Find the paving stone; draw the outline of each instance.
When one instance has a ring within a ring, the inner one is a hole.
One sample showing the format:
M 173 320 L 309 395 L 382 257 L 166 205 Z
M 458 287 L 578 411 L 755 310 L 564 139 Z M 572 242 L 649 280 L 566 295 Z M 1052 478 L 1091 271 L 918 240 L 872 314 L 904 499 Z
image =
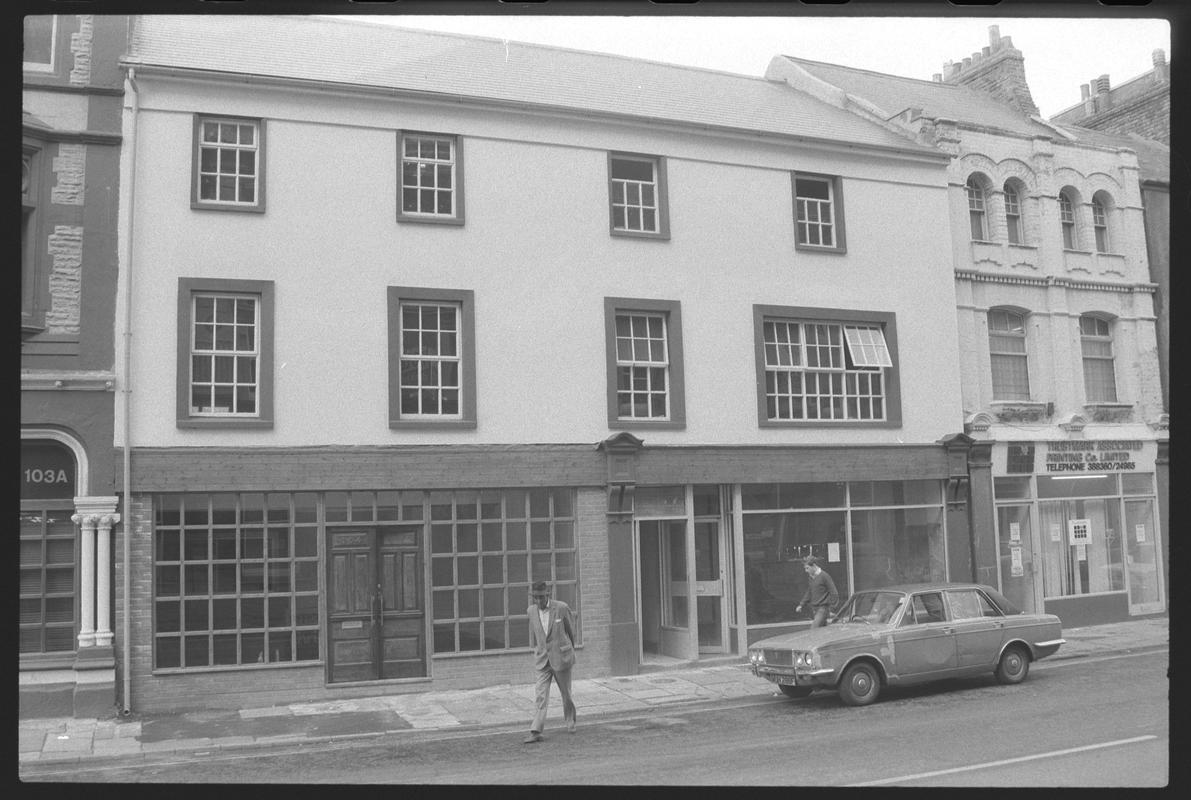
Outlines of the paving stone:
M 42 748 L 42 753 L 69 753 L 90 752 L 92 745 L 92 738 L 90 733 L 84 734 L 60 734 L 47 736 Z
M 292 715 L 290 708 L 282 706 L 283 707 L 269 707 L 253 709 L 243 709 L 238 712 L 242 719 L 253 719 L 267 717 L 287 717 Z
M 141 744 L 134 739 L 124 738 L 113 738 L 94 741 L 92 751 L 94 755 L 121 755 L 137 753 L 141 752 Z
M 43 731 L 37 730 L 19 729 L 19 751 L 23 753 L 28 752 L 40 752 L 45 741 L 47 734 Z

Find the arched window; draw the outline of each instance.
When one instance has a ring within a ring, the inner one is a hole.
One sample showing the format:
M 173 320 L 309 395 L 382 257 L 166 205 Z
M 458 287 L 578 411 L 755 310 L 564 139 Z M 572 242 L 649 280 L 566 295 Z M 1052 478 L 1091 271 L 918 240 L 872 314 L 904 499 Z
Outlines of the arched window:
M 1093 197 L 1091 204 L 1096 251 L 1101 254 L 1109 252 L 1108 224 L 1105 200 L 1098 195 Z
M 1115 373 L 1112 346 L 1111 330 L 1109 322 L 1101 317 L 1086 314 L 1080 317 L 1080 330 L 1086 400 L 1090 402 L 1116 402 Z
M 1022 223 L 1021 196 L 1017 187 L 1011 182 L 1006 182 L 1003 188 L 1004 206 L 1008 243 L 1013 244 L 1021 244 L 1024 240 L 1024 235 Z
M 1009 310 L 991 309 L 988 314 L 989 345 L 992 374 L 993 400 L 1030 400 L 1030 395 L 1024 315 Z
M 1077 243 L 1075 211 L 1075 207 L 1070 195 L 1066 190 L 1060 192 L 1058 197 L 1063 248 L 1069 250 L 1077 249 Z
M 984 189 L 977 177 L 973 175 L 968 179 L 966 186 L 971 232 L 971 239 L 975 241 L 987 241 L 989 237 L 986 216 L 986 201 Z

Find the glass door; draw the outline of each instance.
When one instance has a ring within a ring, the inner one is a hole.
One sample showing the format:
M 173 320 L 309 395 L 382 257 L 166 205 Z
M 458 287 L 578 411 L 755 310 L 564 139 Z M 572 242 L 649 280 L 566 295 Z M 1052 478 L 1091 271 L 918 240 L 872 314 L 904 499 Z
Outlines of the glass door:
M 723 609 L 724 579 L 722 546 L 719 521 L 699 521 L 694 524 L 695 542 L 695 590 L 698 632 L 698 647 L 700 653 L 721 653 L 725 651 Z
M 638 522 L 639 593 L 642 646 L 642 656 L 658 655 L 687 660 L 695 657 L 689 621 L 690 582 L 688 578 L 686 519 L 642 520 Z
M 1001 591 L 1009 601 L 1026 613 L 1035 613 L 1038 608 L 1038 590 L 1035 579 L 1034 537 L 1031 520 L 1031 505 L 1026 505 L 998 506 L 998 530 Z
M 1127 542 L 1126 554 L 1130 609 L 1131 614 L 1160 612 L 1163 608 L 1160 581 L 1161 571 L 1157 548 L 1153 501 L 1149 499 L 1125 500 L 1125 523 L 1124 536 Z

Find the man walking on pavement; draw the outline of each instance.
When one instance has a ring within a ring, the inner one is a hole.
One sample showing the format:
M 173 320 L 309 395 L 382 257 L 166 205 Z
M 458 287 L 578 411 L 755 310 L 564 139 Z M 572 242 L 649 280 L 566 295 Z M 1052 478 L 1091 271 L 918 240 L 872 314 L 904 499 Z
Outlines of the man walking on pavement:
M 533 647 L 536 671 L 535 700 L 536 711 L 529 734 L 524 740 L 525 744 L 543 741 L 542 733 L 547 713 L 551 681 L 557 682 L 563 703 L 564 715 L 569 732 L 574 733 L 576 718 L 576 709 L 571 697 L 571 671 L 575 660 L 574 649 L 573 616 L 570 607 L 564 602 L 550 599 L 550 591 L 545 581 L 533 583 L 531 594 L 533 604 L 528 608 L 530 645 Z
M 810 556 L 804 560 L 804 568 L 809 577 L 808 589 L 794 611 L 800 612 L 803 606 L 809 601 L 813 609 L 813 615 L 812 628 L 825 626 L 827 616 L 830 610 L 835 608 L 839 600 L 836 588 L 830 575 L 822 569 L 818 557 Z

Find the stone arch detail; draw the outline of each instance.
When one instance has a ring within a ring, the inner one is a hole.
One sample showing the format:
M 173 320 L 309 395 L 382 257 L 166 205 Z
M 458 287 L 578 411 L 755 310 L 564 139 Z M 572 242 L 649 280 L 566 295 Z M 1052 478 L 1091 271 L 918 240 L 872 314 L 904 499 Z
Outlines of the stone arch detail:
M 79 496 L 87 496 L 90 492 L 89 462 L 85 448 L 79 439 L 70 432 L 55 428 L 30 427 L 21 429 L 21 440 L 48 440 L 57 442 L 66 446 L 73 453 L 76 463 L 76 491 Z

